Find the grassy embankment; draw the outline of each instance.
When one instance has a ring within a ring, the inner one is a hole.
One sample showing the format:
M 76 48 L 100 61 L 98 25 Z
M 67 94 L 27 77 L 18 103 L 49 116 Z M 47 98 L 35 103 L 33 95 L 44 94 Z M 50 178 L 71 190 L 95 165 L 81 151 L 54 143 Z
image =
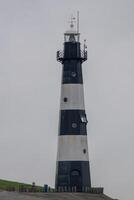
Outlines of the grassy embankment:
M 38 191 L 38 192 L 43 190 L 43 187 L 39 186 L 34 186 L 34 188 L 32 184 L 19 183 L 19 182 L 4 180 L 0 179 L 0 188 L 1 190 L 16 191 L 34 191 L 32 190 Z

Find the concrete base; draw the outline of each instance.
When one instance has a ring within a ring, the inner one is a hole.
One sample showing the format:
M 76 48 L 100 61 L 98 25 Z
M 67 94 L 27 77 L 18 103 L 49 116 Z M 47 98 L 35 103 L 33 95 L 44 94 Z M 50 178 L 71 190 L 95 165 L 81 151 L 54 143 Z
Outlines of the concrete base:
M 115 200 L 103 194 L 98 194 L 82 193 L 50 193 L 22 193 L 14 192 L 0 191 L 0 200 L 44 200 L 63 200 Z

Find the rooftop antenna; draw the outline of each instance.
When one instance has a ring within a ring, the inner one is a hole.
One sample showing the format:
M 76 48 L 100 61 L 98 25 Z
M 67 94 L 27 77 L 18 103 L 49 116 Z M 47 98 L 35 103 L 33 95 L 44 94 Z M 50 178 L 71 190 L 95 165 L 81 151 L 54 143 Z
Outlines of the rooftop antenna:
M 79 33 L 79 11 L 77 11 L 77 33 Z
M 78 40 L 79 42 L 79 35 L 80 37 L 79 28 L 79 11 L 77 11 L 77 28 Z
M 84 52 L 88 51 L 87 50 L 86 39 L 84 39 Z

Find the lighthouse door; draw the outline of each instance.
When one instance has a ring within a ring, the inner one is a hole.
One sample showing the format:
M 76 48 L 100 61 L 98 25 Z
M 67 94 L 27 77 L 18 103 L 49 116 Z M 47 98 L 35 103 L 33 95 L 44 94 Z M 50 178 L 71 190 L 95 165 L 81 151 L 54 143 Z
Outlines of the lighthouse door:
M 75 187 L 76 189 L 76 191 L 81 191 L 81 176 L 79 170 L 72 170 L 71 172 L 70 179 L 70 183 L 71 187 Z

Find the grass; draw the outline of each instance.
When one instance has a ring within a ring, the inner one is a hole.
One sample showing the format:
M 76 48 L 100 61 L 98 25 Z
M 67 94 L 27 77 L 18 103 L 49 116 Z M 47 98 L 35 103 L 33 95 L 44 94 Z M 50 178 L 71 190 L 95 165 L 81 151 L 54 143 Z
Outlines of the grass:
M 0 189 L 2 190 L 15 191 L 19 191 L 21 190 L 26 191 L 30 190 L 29 191 L 33 190 L 33 186 L 32 184 L 28 184 L 12 181 L 4 180 L 0 179 Z M 34 191 L 36 188 L 36 191 L 42 191 L 43 189 L 43 187 L 39 186 L 34 186 Z

